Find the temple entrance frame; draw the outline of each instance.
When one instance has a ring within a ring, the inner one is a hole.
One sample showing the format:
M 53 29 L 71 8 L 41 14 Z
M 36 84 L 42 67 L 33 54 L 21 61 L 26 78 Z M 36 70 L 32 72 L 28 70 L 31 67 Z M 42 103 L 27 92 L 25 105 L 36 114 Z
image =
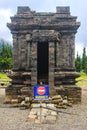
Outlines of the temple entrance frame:
M 54 87 L 54 76 L 55 64 L 54 66 L 55 62 L 55 43 L 58 42 L 59 38 L 59 33 L 57 31 L 53 30 L 36 30 L 33 32 L 32 39 L 32 63 L 31 67 L 32 65 L 31 78 L 32 79 L 31 82 L 32 86 L 33 86 L 41 82 L 42 82 L 49 85 L 50 87 Z M 39 53 L 42 53 L 43 57 L 44 55 L 44 50 L 45 52 L 45 56 L 47 56 L 47 58 L 46 59 L 42 57 L 41 57 Z M 44 63 L 44 61 L 46 65 L 44 67 L 42 64 L 41 66 L 40 60 L 42 60 L 41 62 Z M 45 75 L 44 77 L 41 73 L 45 74 Z M 45 67 L 45 69 L 41 69 Z M 40 71 L 42 70 L 42 72 Z M 40 66 L 39 64 L 40 63 Z

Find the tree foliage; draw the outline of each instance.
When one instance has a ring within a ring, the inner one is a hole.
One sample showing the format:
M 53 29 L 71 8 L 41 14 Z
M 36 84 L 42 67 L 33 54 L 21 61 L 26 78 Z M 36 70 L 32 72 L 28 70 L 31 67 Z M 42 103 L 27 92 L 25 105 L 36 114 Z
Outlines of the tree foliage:
M 80 72 L 81 71 L 85 72 L 87 75 L 87 61 L 86 48 L 83 48 L 83 52 L 82 57 L 78 55 L 78 52 L 77 54 L 77 58 L 76 56 L 75 63 L 76 71 Z
M 0 51 L 0 70 L 11 69 L 13 65 L 12 54 L 12 45 L 11 45 L 3 40 L 1 40 L 0 43 L 1 44 Z
M 77 58 L 76 56 L 75 63 L 76 71 L 79 72 L 81 71 L 82 67 L 82 60 L 80 56 L 79 56 L 77 52 Z
M 82 69 L 86 74 L 87 72 L 87 57 L 86 52 L 86 48 L 83 49 L 82 62 Z

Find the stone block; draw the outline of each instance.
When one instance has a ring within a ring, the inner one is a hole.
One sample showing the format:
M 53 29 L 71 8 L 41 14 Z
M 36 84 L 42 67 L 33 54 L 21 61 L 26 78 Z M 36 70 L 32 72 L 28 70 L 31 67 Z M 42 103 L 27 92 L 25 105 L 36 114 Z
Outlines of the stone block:
M 57 116 L 57 112 L 53 111 L 51 111 L 51 115 L 53 116 Z
M 25 101 L 22 101 L 21 104 L 21 106 L 25 106 L 26 102 L 25 104 Z
M 55 117 L 57 116 L 53 116 L 50 115 L 46 116 L 46 121 L 56 121 L 57 118 Z
M 33 94 L 33 90 L 30 89 L 32 88 L 27 87 L 23 87 L 21 90 L 21 94 L 26 95 L 32 95 Z
M 40 104 L 34 103 L 32 104 L 32 108 L 40 108 Z
M 12 99 L 11 102 L 11 104 L 17 104 L 18 103 L 18 99 Z
M 60 96 L 62 95 L 56 95 L 52 97 L 52 100 L 59 99 L 63 98 Z
M 68 105 L 68 100 L 64 99 L 63 102 L 64 105 Z
M 28 116 L 29 120 L 34 120 L 38 117 L 35 115 L 30 115 Z
M 25 97 L 25 103 L 29 102 L 30 100 L 30 98 L 29 97 Z
M 29 114 L 32 115 L 37 115 L 37 113 L 39 110 L 35 108 L 31 109 L 31 110 Z
M 4 104 L 11 104 L 11 99 L 6 97 L 4 101 Z
M 52 104 L 47 104 L 47 108 L 48 107 L 54 108 L 54 104 L 50 103 Z

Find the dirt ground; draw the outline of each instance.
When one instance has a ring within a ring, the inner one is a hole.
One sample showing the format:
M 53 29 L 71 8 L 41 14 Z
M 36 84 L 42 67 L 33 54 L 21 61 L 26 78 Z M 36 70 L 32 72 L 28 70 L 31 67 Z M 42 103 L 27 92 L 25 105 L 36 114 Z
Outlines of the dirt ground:
M 66 109 L 60 111 L 65 112 L 72 113 L 70 114 L 60 113 L 59 111 L 58 115 L 58 119 L 56 123 L 54 124 L 48 124 L 50 123 L 42 124 L 37 124 L 29 122 L 28 117 L 29 113 L 29 109 L 23 110 L 18 109 L 20 108 L 9 108 L 8 106 L 6 107 L 3 105 L 4 97 L 5 94 L 4 89 L 0 89 L 0 130 L 87 130 L 87 87 L 82 87 L 82 100 L 81 104 L 73 105 L 73 107 L 69 107 Z

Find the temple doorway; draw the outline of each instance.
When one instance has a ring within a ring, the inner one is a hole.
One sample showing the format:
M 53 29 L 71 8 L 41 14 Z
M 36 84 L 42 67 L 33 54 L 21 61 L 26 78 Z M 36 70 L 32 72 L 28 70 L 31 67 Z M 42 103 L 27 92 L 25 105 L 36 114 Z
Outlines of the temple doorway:
M 49 49 L 48 44 L 48 42 L 38 42 L 37 49 L 37 83 L 40 84 L 40 82 L 45 83 L 43 84 L 48 84 L 48 81 L 49 77 L 48 79 L 49 67 L 49 54 L 48 47 Z

